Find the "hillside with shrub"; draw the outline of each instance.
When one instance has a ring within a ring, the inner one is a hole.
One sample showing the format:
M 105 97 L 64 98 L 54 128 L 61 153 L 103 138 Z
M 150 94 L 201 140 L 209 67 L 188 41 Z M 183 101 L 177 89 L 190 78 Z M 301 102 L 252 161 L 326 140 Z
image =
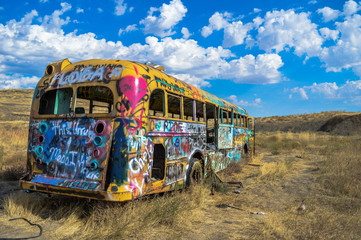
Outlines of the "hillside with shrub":
M 278 131 L 287 132 L 294 132 L 294 133 L 307 131 L 314 132 L 318 131 L 323 132 L 327 132 L 333 135 L 341 135 L 345 136 L 354 135 L 361 135 L 361 112 L 354 112 L 332 111 L 328 111 L 330 112 L 325 112 L 309 114 L 292 115 L 284 116 L 276 116 L 260 118 L 256 118 L 256 127 L 257 131 L 268 132 L 274 132 Z

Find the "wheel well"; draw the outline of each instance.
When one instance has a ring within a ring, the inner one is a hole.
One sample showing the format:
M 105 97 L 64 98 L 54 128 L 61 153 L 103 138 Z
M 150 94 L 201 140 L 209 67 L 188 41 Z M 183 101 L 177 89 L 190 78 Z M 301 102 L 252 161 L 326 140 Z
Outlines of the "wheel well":
M 203 156 L 201 152 L 195 152 L 192 157 L 191 159 L 194 158 L 196 158 L 201 162 L 203 170 L 204 170 L 204 160 Z

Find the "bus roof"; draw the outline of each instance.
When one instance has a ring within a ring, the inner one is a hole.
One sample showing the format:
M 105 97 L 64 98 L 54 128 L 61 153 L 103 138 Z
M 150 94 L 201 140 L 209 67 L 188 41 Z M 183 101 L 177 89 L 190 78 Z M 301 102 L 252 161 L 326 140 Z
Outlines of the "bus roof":
M 93 82 L 100 81 L 107 82 L 119 79 L 123 71 L 132 72 L 131 74 L 136 74 L 143 78 L 149 86 L 151 83 L 153 86 L 152 90 L 155 88 L 165 88 L 170 92 L 180 95 L 187 96 L 197 100 L 201 100 L 207 102 L 212 103 L 227 109 L 232 109 L 237 113 L 248 116 L 246 110 L 227 101 L 174 77 L 165 73 L 164 68 L 160 66 L 158 67 L 153 64 L 144 64 L 137 62 L 124 60 L 104 59 L 95 59 L 80 61 L 72 64 L 68 59 L 64 59 L 52 63 L 47 66 L 44 76 L 39 81 L 37 85 L 38 90 L 49 88 L 55 88 L 87 82 Z

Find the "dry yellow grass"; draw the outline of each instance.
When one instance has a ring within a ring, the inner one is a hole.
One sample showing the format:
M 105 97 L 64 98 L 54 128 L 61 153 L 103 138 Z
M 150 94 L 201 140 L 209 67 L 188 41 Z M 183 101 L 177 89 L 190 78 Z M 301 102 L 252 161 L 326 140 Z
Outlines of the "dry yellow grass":
M 291 161 L 287 161 L 284 159 L 280 159 L 276 162 L 274 162 L 264 163 L 260 168 L 260 174 L 259 178 L 260 180 L 269 181 L 273 181 L 281 179 L 285 177 L 286 175 L 291 173 L 292 169 L 292 163 Z
M 28 122 L 20 121 L 13 121 L 11 122 L 0 122 L 0 180 L 2 176 L 3 177 L 11 179 L 17 178 L 23 173 L 25 169 L 27 149 L 28 139 Z
M 361 233 L 361 162 L 359 156 L 361 149 L 361 142 L 358 137 L 343 137 L 311 132 L 293 133 L 289 132 L 257 133 L 256 142 L 257 155 L 252 161 L 262 162 L 263 166 L 253 166 L 245 164 L 233 164 L 230 169 L 219 174 L 224 181 L 242 181 L 244 188 L 230 188 L 225 185 L 218 184 L 223 188 L 213 196 L 210 192 L 209 186 L 205 185 L 191 191 L 170 193 L 123 204 L 88 201 L 80 199 L 63 197 L 55 195 L 49 198 L 45 195 L 18 192 L 7 196 L 0 204 L 0 239 L 2 232 L 12 229 L 7 237 L 16 237 L 19 232 L 31 232 L 31 228 L 27 225 L 16 222 L 9 222 L 8 219 L 15 217 L 24 217 L 44 227 L 44 239 L 225 239 L 361 239 Z M 21 106 L 20 102 L 11 109 L 11 103 L 20 98 L 17 94 L 24 93 L 15 91 L 6 96 L 0 93 L 0 101 L 5 101 L 0 107 L 0 171 L 14 166 L 24 168 L 27 145 L 28 123 L 27 118 L 29 103 L 31 99 L 31 90 L 23 98 L 28 105 Z M 341 112 L 325 112 L 317 116 L 313 114 L 270 118 L 265 120 L 278 125 L 282 123 L 292 124 L 292 121 L 311 121 L 315 118 L 327 119 Z M 303 199 L 306 205 L 306 210 L 298 213 L 297 208 Z M 267 215 L 254 215 L 249 212 L 265 212 Z M 1 182 L 1 191 L 10 184 Z M 241 194 L 234 194 L 235 189 Z M 14 111 L 9 115 L 7 111 Z M 227 206 L 222 208 L 216 206 Z
M 8 218 L 24 217 L 31 221 L 45 226 L 54 225 L 56 229 L 44 233 L 46 238 L 55 239 L 65 239 L 69 238 L 86 239 L 128 239 L 139 238 L 148 239 L 160 234 L 169 239 L 177 236 L 177 232 L 188 231 L 192 231 L 191 219 L 199 219 L 200 212 L 199 209 L 209 191 L 203 187 L 197 186 L 191 190 L 186 192 L 176 192 L 126 203 L 92 202 L 71 198 L 61 197 L 47 198 L 46 196 L 32 195 L 20 193 L 7 197 L 4 202 L 3 207 Z M 13 225 L 2 220 L 3 224 Z
M 55 196 L 48 198 L 44 195 L 19 193 L 6 198 L 3 204 L 4 212 L 0 216 L 0 225 L 16 228 L 7 219 L 14 217 L 24 217 L 44 227 L 44 236 L 49 239 L 133 239 L 137 238 L 150 239 L 292 239 L 359 239 L 361 235 L 361 223 L 360 178 L 361 166 L 358 155 L 361 147 L 359 139 L 350 137 L 338 137 L 321 134 L 304 133 L 300 134 L 280 133 L 274 134 L 266 133 L 258 136 L 257 148 L 259 161 L 263 163 L 261 167 L 246 165 L 233 165 L 232 169 L 220 173 L 222 179 L 229 181 L 242 181 L 244 188 L 240 188 L 241 194 L 233 194 L 233 188 L 210 195 L 210 189 L 206 185 L 191 191 L 172 193 L 123 204 L 96 202 L 89 203 L 84 200 Z M 303 199 L 307 210 L 300 212 L 296 211 Z M 249 212 L 265 212 L 267 215 L 254 215 Z M 277 145 L 278 154 L 271 154 Z M 226 206 L 226 208 L 220 208 L 216 206 Z

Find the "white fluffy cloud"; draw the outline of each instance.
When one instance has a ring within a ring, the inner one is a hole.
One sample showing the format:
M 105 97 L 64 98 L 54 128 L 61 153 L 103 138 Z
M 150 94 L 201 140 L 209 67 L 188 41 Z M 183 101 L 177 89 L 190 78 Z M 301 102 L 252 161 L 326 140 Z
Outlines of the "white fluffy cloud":
M 114 1 L 116 5 L 115 7 L 115 11 L 114 14 L 118 16 L 124 15 L 127 8 L 127 4 L 124 3 L 124 0 L 116 0 Z
M 36 25 L 33 20 L 39 15 L 35 10 L 27 14 L 19 21 L 11 20 L 4 25 L 0 24 L 0 74 L 3 74 L 2 88 L 9 86 L 15 87 L 28 85 L 18 85 L 14 78 L 9 78 L 9 73 L 17 73 L 16 78 L 32 79 L 27 82 L 35 83 L 37 78 L 31 76 L 41 76 L 47 64 L 56 60 L 68 58 L 73 62 L 86 59 L 98 58 L 131 59 L 141 62 L 152 61 L 164 66 L 169 74 L 174 74 L 181 79 L 198 86 L 209 86 L 207 80 L 218 79 L 228 79 L 236 82 L 259 83 L 270 83 L 282 81 L 282 77 L 279 69 L 284 64 L 278 54 L 261 54 L 257 56 L 249 55 L 242 57 L 236 58 L 230 50 L 219 47 L 209 47 L 205 48 L 198 45 L 197 41 L 190 39 L 174 39 L 167 37 L 162 39 L 152 36 L 147 37 L 144 44 L 136 43 L 129 46 L 124 46 L 121 41 L 115 42 L 98 39 L 94 33 L 77 34 L 76 32 L 64 33 L 62 27 L 69 19 L 62 19 L 61 15 L 72 6 L 64 5 L 50 16 L 43 17 L 46 21 Z M 130 31 L 135 29 L 136 25 L 130 25 L 124 31 Z M 48 27 L 49 22 L 58 22 L 52 28 Z
M 71 5 L 65 2 L 64 2 L 62 3 L 61 4 L 61 9 L 59 10 L 55 10 L 50 16 L 48 15 L 45 16 L 42 21 L 42 26 L 49 31 L 54 32 L 61 28 L 64 25 L 68 24 L 70 21 L 70 17 L 66 17 L 66 19 L 65 20 L 60 17 L 66 12 L 69 11 L 72 7 Z
M 181 29 L 181 33 L 183 34 L 183 38 L 186 39 L 188 39 L 191 35 L 188 29 L 184 27 Z
M 232 79 L 236 82 L 243 83 L 253 83 L 257 84 L 274 83 L 281 82 L 282 78 L 281 74 L 278 69 L 282 67 L 283 63 L 281 57 L 276 54 L 261 54 L 256 57 L 252 55 L 247 55 L 238 59 L 233 60 L 224 64 L 220 73 L 220 77 L 226 79 Z
M 201 78 L 197 77 L 193 75 L 187 74 L 175 74 L 171 75 L 186 82 L 200 88 L 201 87 L 205 87 L 210 86 L 210 83 Z
M 31 77 L 18 74 L 1 74 L 0 72 L 0 89 L 20 88 L 33 88 L 39 80 L 40 78 L 35 76 L 31 76 Z
M 352 68 L 355 73 L 359 76 L 361 76 L 361 15 L 355 13 L 354 15 L 346 17 L 344 21 L 336 23 L 336 29 L 340 34 L 340 36 L 336 42 L 336 44 L 327 48 L 324 48 L 322 53 L 321 58 L 327 68 L 327 71 L 333 71 L 337 72 L 345 69 Z
M 252 23 L 245 24 L 241 21 L 232 21 L 232 15 L 227 12 L 223 13 L 215 12 L 209 19 L 209 25 L 203 27 L 201 33 L 203 37 L 207 37 L 213 33 L 213 31 L 218 31 L 224 28 L 224 37 L 222 45 L 227 48 L 230 47 L 243 44 L 248 32 L 254 27 Z
M 309 98 L 304 88 L 301 88 L 298 87 L 291 89 L 291 92 L 297 94 L 299 94 L 303 100 L 308 100 Z M 290 93 L 289 98 L 292 99 L 292 94 L 291 95 Z
M 182 20 L 186 13 L 187 9 L 180 0 L 173 0 L 168 4 L 163 4 L 160 8 L 156 8 L 152 7 L 148 13 L 148 16 L 144 19 L 139 22 L 144 25 L 144 32 L 147 34 L 153 34 L 157 36 L 164 37 L 172 35 L 176 33 L 173 30 L 174 26 L 178 24 Z M 159 16 L 155 15 L 159 12 Z
M 129 25 L 123 30 L 124 29 L 119 29 L 118 35 L 120 36 L 120 35 L 124 33 L 138 30 L 137 25 L 135 24 L 131 25 Z
M 308 100 L 310 95 L 321 95 L 327 99 L 336 100 L 342 100 L 348 102 L 353 102 L 361 104 L 361 98 L 360 100 L 361 92 L 361 79 L 356 81 L 348 81 L 343 84 L 339 84 L 339 85 L 335 82 L 314 83 L 310 86 L 305 86 L 301 88 L 297 87 L 291 90 L 292 93 L 297 93 L 301 95 L 302 99 Z
M 235 95 L 232 95 L 227 98 L 231 103 L 232 103 L 238 106 L 243 107 L 253 106 L 260 107 L 262 102 L 261 99 L 262 98 L 257 98 L 254 100 L 250 102 L 242 99 L 237 99 L 239 98 Z
M 301 56 L 306 53 L 309 57 L 318 56 L 322 50 L 323 39 L 319 34 L 317 30 L 317 25 L 311 22 L 309 18 L 309 14 L 304 12 L 298 13 L 291 9 L 286 11 L 282 10 L 278 11 L 267 12 L 262 25 L 258 28 L 257 43 L 259 47 L 267 52 L 273 52 L 271 51 L 279 52 L 284 50 L 287 48 L 293 48 L 296 55 Z
M 350 0 L 348 1 L 344 4 L 343 10 L 345 11 L 343 11 L 346 16 L 349 16 L 355 13 L 360 10 L 360 5 L 355 2 L 355 1 Z
M 202 35 L 203 37 L 207 37 L 213 33 L 213 31 L 218 31 L 220 30 L 229 24 L 228 21 L 231 20 L 231 14 L 227 12 L 223 13 L 215 12 L 209 19 L 209 25 L 202 28 Z
M 334 10 L 328 7 L 323 7 L 325 8 L 319 9 L 316 11 L 320 14 L 322 14 L 323 18 L 324 21 L 327 22 L 337 19 L 340 15 L 341 12 L 337 10 Z
M 319 30 L 321 34 L 324 39 L 330 39 L 334 40 L 334 41 L 338 39 L 339 35 L 339 31 L 337 30 L 332 30 L 328 28 L 322 28 Z

